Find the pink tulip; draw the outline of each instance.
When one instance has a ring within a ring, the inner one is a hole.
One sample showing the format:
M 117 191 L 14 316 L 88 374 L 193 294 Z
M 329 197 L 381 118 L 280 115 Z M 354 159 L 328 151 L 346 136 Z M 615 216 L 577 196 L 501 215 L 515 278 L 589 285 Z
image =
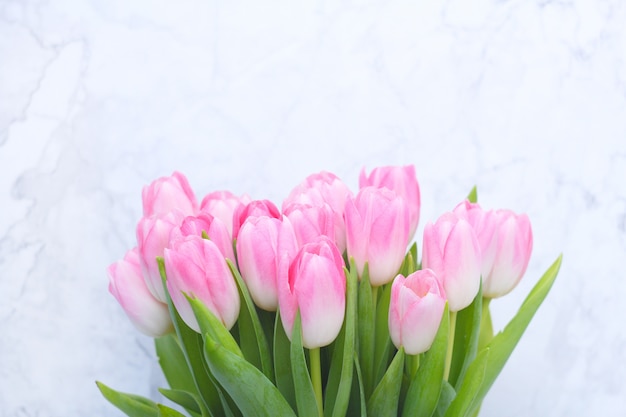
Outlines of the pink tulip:
M 287 218 L 283 221 L 267 216 L 249 217 L 241 227 L 236 244 L 239 268 L 242 276 L 256 305 L 267 311 L 276 311 L 278 304 L 277 275 L 278 262 L 285 254 L 289 260 L 294 257 L 298 249 L 297 241 L 292 227 Z
M 375 286 L 382 285 L 392 280 L 397 273 L 403 261 L 409 240 L 409 215 L 406 200 L 387 188 L 363 187 L 354 198 L 348 198 L 346 203 L 345 214 L 348 255 L 355 260 L 359 275 L 362 276 L 364 264 L 368 262 L 370 283 Z
M 174 172 L 171 177 L 161 177 L 154 181 L 148 186 L 144 187 L 142 192 L 143 210 L 144 217 L 149 217 L 155 215 L 164 215 L 172 211 L 176 210 L 186 215 L 194 215 L 198 210 L 198 204 L 194 193 L 190 186 L 186 177 L 182 174 L 178 172 Z
M 409 241 L 413 238 L 419 222 L 420 206 L 420 191 L 416 176 L 414 165 L 409 165 L 405 166 L 389 166 L 374 168 L 368 177 L 364 168 L 361 172 L 359 179 L 359 187 L 374 186 L 380 188 L 384 187 L 394 191 L 400 196 L 406 199 L 408 205 L 409 215 Z
M 207 213 L 202 213 L 197 216 L 189 216 L 184 219 L 179 229 L 179 233 L 176 233 L 176 237 L 194 235 L 202 237 L 204 232 L 208 235 L 209 239 L 215 243 L 225 258 L 229 259 L 234 262 L 235 258 L 232 240 L 225 224 L 218 218 L 216 218 Z
M 288 255 L 283 255 L 279 264 L 278 281 L 278 289 L 280 316 L 286 333 L 290 340 L 297 311 L 299 311 L 301 316 L 303 345 L 308 348 L 315 348 L 325 346 L 335 340 L 342 326 L 345 313 L 345 303 L 346 281 L 343 269 L 344 265 L 342 256 L 334 243 L 323 235 L 317 241 L 304 245 L 298 252 L 295 258 L 290 263 Z
M 135 327 L 144 334 L 153 337 L 159 337 L 169 333 L 173 330 L 172 323 L 167 305 L 157 300 L 148 289 L 142 275 L 137 247 L 127 252 L 124 259 L 110 265 L 107 270 L 109 278 L 109 291 L 117 300 Z
M 404 346 L 406 354 L 415 355 L 427 351 L 431 347 L 441 322 L 446 300 L 444 290 L 433 271 L 429 269 L 415 271 L 406 278 L 399 274 L 392 283 L 388 320 L 390 337 L 396 347 Z
M 200 328 L 190 305 L 185 295 L 201 300 L 212 313 L 229 329 L 233 326 L 237 319 L 240 307 L 240 301 L 237 286 L 224 258 L 218 247 L 212 241 L 193 235 L 173 241 L 170 246 L 164 252 L 164 258 L 167 277 L 167 287 L 173 302 L 181 317 L 189 327 L 199 332 Z
M 450 311 L 455 312 L 467 307 L 473 300 L 477 294 L 480 286 L 481 262 L 480 247 L 475 233 L 470 224 L 453 213 L 449 212 L 442 215 L 435 224 L 429 223 L 425 226 L 423 241 L 422 267 L 432 269 L 443 285 L 448 301 Z
M 525 214 L 519 215 L 509 210 L 497 210 L 495 214 L 497 219 L 497 224 L 495 232 L 496 249 L 492 269 L 483 276 L 483 296 L 490 298 L 495 298 L 507 294 L 518 284 L 525 272 L 529 262 L 533 244 L 533 239 L 530 221 Z
M 221 220 L 226 226 L 231 237 L 233 233 L 233 216 L 238 207 L 247 205 L 251 200 L 249 196 L 245 194 L 239 198 L 229 191 L 216 191 L 205 196 L 200 205 L 200 210 L 209 214 Z
M 282 207 L 283 213 L 289 211 L 291 206 L 295 204 L 301 204 L 311 206 L 318 206 L 329 205 L 334 214 L 333 219 L 335 234 L 334 240 L 342 254 L 346 248 L 346 243 L 344 213 L 346 199 L 353 194 L 346 185 L 336 175 L 329 172 L 322 171 L 322 172 L 310 175 L 301 183 L 293 189 L 287 198 L 283 202 Z
M 238 206 L 233 215 L 233 238 L 237 239 L 240 228 L 247 218 L 251 217 L 266 216 L 281 219 L 281 214 L 275 204 L 268 200 L 254 200 L 244 206 Z
M 290 221 L 293 226 L 298 242 L 299 246 L 315 241 L 321 234 L 334 241 L 335 237 L 334 214 L 329 205 L 325 204 L 318 206 L 313 206 L 301 204 L 290 204 L 284 214 Z
M 137 226 L 136 234 L 141 267 L 146 285 L 155 298 L 162 302 L 166 302 L 165 292 L 163 286 L 156 258 L 163 256 L 164 250 L 169 244 L 171 239 L 178 235 L 177 231 L 184 218 L 179 212 L 172 212 L 166 215 L 146 217 L 141 218 Z

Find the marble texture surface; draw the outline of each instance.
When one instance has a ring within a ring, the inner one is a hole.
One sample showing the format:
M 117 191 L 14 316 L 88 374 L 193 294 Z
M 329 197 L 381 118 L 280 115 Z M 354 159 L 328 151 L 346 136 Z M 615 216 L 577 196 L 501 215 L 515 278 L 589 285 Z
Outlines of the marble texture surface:
M 359 169 L 389 164 L 415 164 L 422 190 L 421 231 L 425 222 L 452 208 L 477 183 L 482 206 L 505 207 L 529 214 L 534 228 L 535 248 L 526 277 L 510 296 L 493 302 L 496 328 L 504 326 L 541 274 L 562 251 L 564 264 L 555 286 L 485 401 L 482 416 L 626 416 L 626 327 L 623 323 L 626 249 L 626 3 L 620 0 L 479 0 L 290 2 L 140 1 L 0 0 L 0 416 L 121 416 L 101 397 L 93 381 L 100 380 L 118 389 L 159 398 L 156 389 L 162 382 L 150 339 L 136 332 L 107 290 L 105 268 L 134 244 L 134 228 L 141 212 L 140 188 L 155 178 L 179 170 L 185 173 L 199 196 L 220 188 L 280 202 L 301 179 L 313 172 L 330 169 L 356 190 Z

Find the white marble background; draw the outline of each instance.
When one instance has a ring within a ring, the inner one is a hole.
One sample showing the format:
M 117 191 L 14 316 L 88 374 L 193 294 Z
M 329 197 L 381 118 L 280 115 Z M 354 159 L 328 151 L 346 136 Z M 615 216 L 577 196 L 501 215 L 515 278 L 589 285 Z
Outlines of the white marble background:
M 416 164 L 423 200 L 421 227 L 455 205 L 475 183 L 484 207 L 508 207 L 530 215 L 536 242 L 527 276 L 510 296 L 494 302 L 496 327 L 504 326 L 544 270 L 563 251 L 563 266 L 557 283 L 484 403 L 483 416 L 626 416 L 626 327 L 624 322 L 626 223 L 626 3 L 620 0 L 487 0 L 331 2 L 101 1 L 0 0 L 0 416 L 121 416 L 101 397 L 94 383 L 96 378 L 118 389 L 156 397 L 161 380 L 150 339 L 135 331 L 107 290 L 106 267 L 134 244 L 134 227 L 140 215 L 140 188 L 155 178 L 181 169 L 200 196 L 220 188 L 280 202 L 305 175 L 322 170 L 334 171 L 356 190 L 359 169 L 387 164 Z

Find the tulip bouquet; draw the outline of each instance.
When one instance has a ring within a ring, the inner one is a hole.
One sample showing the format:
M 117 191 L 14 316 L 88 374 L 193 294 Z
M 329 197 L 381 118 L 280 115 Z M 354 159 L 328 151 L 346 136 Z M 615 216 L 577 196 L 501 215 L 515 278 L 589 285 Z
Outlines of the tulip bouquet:
M 269 200 L 254 200 L 225 191 L 208 194 L 199 204 L 186 178 L 180 173 L 158 179 L 143 189 L 143 215 L 136 228 L 137 246 L 109 267 L 110 291 L 139 331 L 155 338 L 156 353 L 169 386 L 159 391 L 175 405 L 158 404 L 146 398 L 117 391 L 97 382 L 103 396 L 129 416 L 235 416 L 448 416 L 477 416 L 483 399 L 554 282 L 561 257 L 542 276 L 507 326 L 494 337 L 489 302 L 510 292 L 525 273 L 533 245 L 529 217 L 506 210 L 486 210 L 476 203 L 476 189 L 453 209 L 425 226 L 419 259 L 417 245 L 412 243 L 419 219 L 420 194 L 414 166 L 376 168 L 368 175 L 362 171 L 356 195 L 338 177 L 325 171 L 308 177 L 283 201 L 280 209 Z

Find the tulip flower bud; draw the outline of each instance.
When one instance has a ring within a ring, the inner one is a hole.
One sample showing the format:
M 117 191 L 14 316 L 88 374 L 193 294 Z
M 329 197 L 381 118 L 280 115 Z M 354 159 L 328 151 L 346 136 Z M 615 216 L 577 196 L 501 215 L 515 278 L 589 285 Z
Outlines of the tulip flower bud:
M 216 191 L 205 196 L 200 205 L 200 210 L 209 214 L 221 220 L 226 226 L 229 234 L 232 238 L 233 232 L 233 216 L 238 207 L 247 205 L 251 200 L 247 194 L 238 197 L 228 191 Z
M 169 333 L 173 330 L 172 323 L 167 305 L 157 300 L 152 294 L 147 287 L 142 274 L 137 247 L 127 252 L 124 259 L 110 265 L 107 270 L 109 278 L 109 291 L 117 300 L 135 327 L 144 334 L 153 337 L 159 337 Z
M 300 247 L 317 239 L 318 236 L 323 235 L 334 241 L 335 237 L 334 218 L 334 214 L 329 205 L 325 204 L 318 206 L 313 206 L 301 204 L 291 204 L 283 214 L 290 219 Z
M 281 214 L 275 204 L 268 200 L 254 200 L 246 205 L 237 207 L 233 215 L 233 238 L 237 238 L 240 227 L 248 217 L 263 216 L 273 217 L 277 219 L 281 219 Z
M 409 216 L 406 200 L 387 188 L 365 187 L 360 190 L 355 198 L 348 198 L 345 209 L 346 230 L 348 255 L 354 259 L 360 276 L 362 276 L 364 265 L 368 263 L 370 281 L 372 285 L 377 286 L 382 285 L 392 280 L 397 273 L 403 261 L 409 240 Z
M 232 241 L 226 226 L 219 218 L 214 217 L 207 213 L 202 213 L 197 216 L 189 216 L 184 219 L 179 229 L 179 233 L 175 237 L 181 236 L 182 237 L 192 235 L 203 237 L 203 231 L 207 234 L 210 240 L 216 244 L 225 258 L 229 259 L 234 262 L 235 258 Z M 175 239 L 173 235 L 172 240 Z
M 199 326 L 192 309 L 185 295 L 196 298 L 203 302 L 210 311 L 229 329 L 233 326 L 237 319 L 240 307 L 240 301 L 237 286 L 224 257 L 217 246 L 212 241 L 193 235 L 173 241 L 164 252 L 164 259 L 167 276 L 167 287 L 173 302 L 181 317 L 190 328 L 200 333 Z
M 183 220 L 183 216 L 178 212 L 172 212 L 166 215 L 146 217 L 141 218 L 137 226 L 136 234 L 141 267 L 146 284 L 153 295 L 161 302 L 166 302 L 165 292 L 163 286 L 156 258 L 163 256 L 164 250 L 169 244 L 171 239 L 176 236 L 178 228 Z
M 301 318 L 303 345 L 309 349 L 325 346 L 335 340 L 342 326 L 345 314 L 346 281 L 343 269 L 344 263 L 342 256 L 334 243 L 325 236 L 320 236 L 317 241 L 304 245 L 298 252 L 295 258 L 290 263 L 288 255 L 284 254 L 279 264 L 278 285 L 280 316 L 286 333 L 291 341 L 293 325 L 298 310 Z
M 420 191 L 416 176 L 414 165 L 401 166 L 390 166 L 374 168 L 368 177 L 364 168 L 361 172 L 359 179 L 359 187 L 374 186 L 378 188 L 384 187 L 396 192 L 400 196 L 406 199 L 408 205 L 409 217 L 409 241 L 413 238 L 419 222 L 420 206 Z
M 322 172 L 310 175 L 301 183 L 293 189 L 287 198 L 283 202 L 282 207 L 283 213 L 289 212 L 291 206 L 297 204 L 302 204 L 310 206 L 318 206 L 329 205 L 333 213 L 333 219 L 335 234 L 334 238 L 339 250 L 343 253 L 346 248 L 346 236 L 344 216 L 345 205 L 346 199 L 353 194 L 347 186 L 336 175 L 329 172 L 322 171 Z
M 442 215 L 435 224 L 429 223 L 425 226 L 423 240 L 422 268 L 431 268 L 443 285 L 448 301 L 449 308 L 451 312 L 459 311 L 471 304 L 478 292 L 480 285 L 481 263 L 481 256 L 479 244 L 474 231 L 470 224 L 453 213 L 449 212 Z
M 526 214 L 518 215 L 509 210 L 497 210 L 495 213 L 497 220 L 495 232 L 496 249 L 492 267 L 488 274 L 483 276 L 483 296 L 490 298 L 495 298 L 509 293 L 521 279 L 525 272 L 529 262 L 533 244 L 533 239 L 530 221 Z
M 399 275 L 395 278 L 392 285 L 388 319 L 390 336 L 392 341 L 397 348 L 404 346 L 406 354 L 415 355 L 427 351 L 431 346 L 437 333 L 442 317 L 446 301 L 444 289 L 432 270 L 425 269 L 414 272 L 407 277 Z
M 198 204 L 194 193 L 189 184 L 187 178 L 181 173 L 175 172 L 169 177 L 162 177 L 152 182 L 150 185 L 143 188 L 142 193 L 143 211 L 144 217 L 149 217 L 155 215 L 164 215 L 172 211 L 176 210 L 185 215 L 194 215 L 198 210 Z
M 276 311 L 278 304 L 277 275 L 279 261 L 285 254 L 290 261 L 294 257 L 298 249 L 297 241 L 292 227 L 288 220 L 281 220 L 266 216 L 249 217 L 241 227 L 236 244 L 237 248 L 238 262 L 242 277 L 246 283 L 252 298 L 257 306 L 268 311 Z

